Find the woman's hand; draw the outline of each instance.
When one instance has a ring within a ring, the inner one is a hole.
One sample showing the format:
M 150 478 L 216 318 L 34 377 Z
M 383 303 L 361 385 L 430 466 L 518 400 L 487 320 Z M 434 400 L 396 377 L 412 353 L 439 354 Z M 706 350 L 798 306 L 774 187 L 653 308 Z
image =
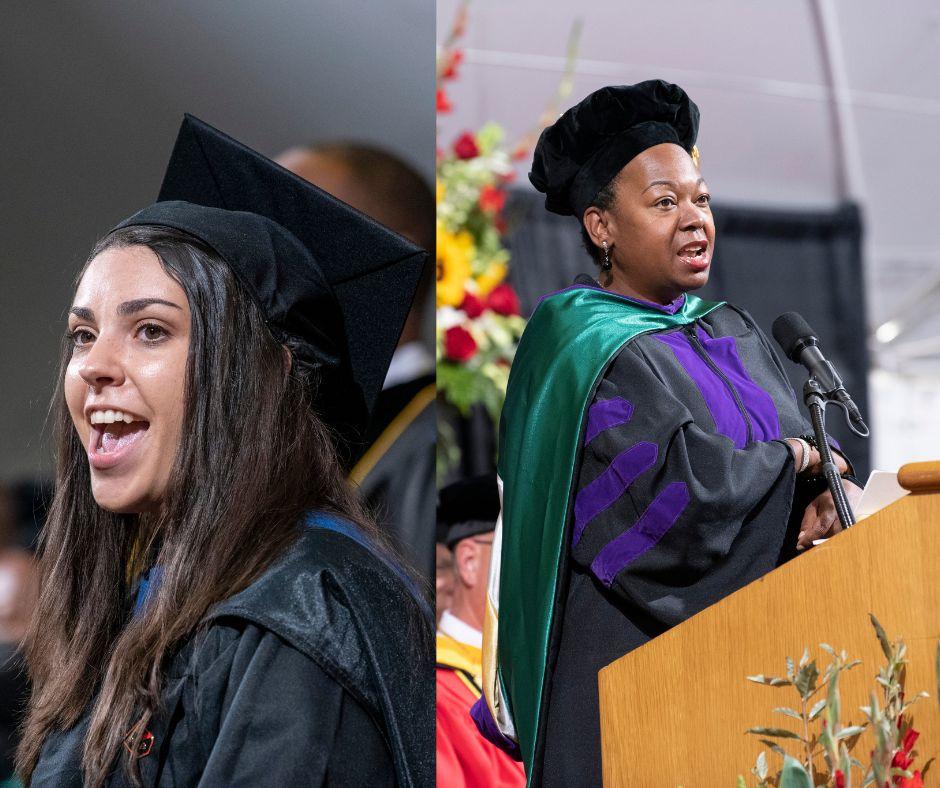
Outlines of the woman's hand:
M 796 548 L 801 551 L 812 545 L 813 540 L 827 538 L 842 530 L 842 525 L 838 518 L 837 511 L 830 491 L 827 489 L 807 506 L 802 521 Z M 862 490 L 850 481 L 843 479 L 842 484 L 851 507 L 855 505 L 860 498 Z

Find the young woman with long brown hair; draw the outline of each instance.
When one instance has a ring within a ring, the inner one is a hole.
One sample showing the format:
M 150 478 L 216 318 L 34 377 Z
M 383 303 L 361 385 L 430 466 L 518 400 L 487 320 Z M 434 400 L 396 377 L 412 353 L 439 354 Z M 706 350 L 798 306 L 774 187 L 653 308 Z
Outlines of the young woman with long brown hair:
M 380 384 L 420 273 L 423 252 L 197 120 L 186 118 L 158 203 L 123 222 L 97 244 L 79 278 L 68 324 L 56 399 L 57 467 L 55 495 L 39 550 L 43 589 L 24 648 L 34 689 L 18 757 L 19 776 L 31 785 L 422 785 L 433 771 L 430 613 L 406 574 L 376 546 L 375 534 L 345 478 L 342 462 Z M 378 323 L 356 320 L 356 310 L 366 310 Z

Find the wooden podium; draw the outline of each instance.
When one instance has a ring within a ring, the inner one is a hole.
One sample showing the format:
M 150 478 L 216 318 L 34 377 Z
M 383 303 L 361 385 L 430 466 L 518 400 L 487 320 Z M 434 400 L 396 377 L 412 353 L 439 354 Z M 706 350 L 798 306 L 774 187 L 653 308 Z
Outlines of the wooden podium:
M 785 676 L 785 656 L 799 660 L 806 646 L 822 669 L 830 660 L 818 643 L 825 642 L 864 663 L 840 676 L 843 724 L 864 722 L 859 706 L 866 705 L 884 658 L 867 615 L 874 612 L 892 641 L 901 636 L 909 648 L 905 688 L 908 696 L 923 690 L 931 694 L 911 707 L 915 728 L 920 732 L 913 769 L 922 767 L 930 757 L 940 756 L 940 719 L 934 663 L 940 628 L 940 461 L 903 466 L 898 480 L 911 494 L 747 586 L 599 671 L 604 787 L 734 788 L 737 775 L 744 775 L 749 786 L 757 784 L 750 771 L 759 752 L 766 749 L 772 776 L 782 760 L 745 729 L 757 726 L 797 729 L 800 723 L 771 709 L 799 703 L 793 687 L 767 687 L 745 680 L 747 675 Z M 854 745 L 864 763 L 872 743 L 867 730 Z M 935 762 L 927 781 L 940 783 L 940 768 Z M 799 742 L 780 741 L 797 758 Z

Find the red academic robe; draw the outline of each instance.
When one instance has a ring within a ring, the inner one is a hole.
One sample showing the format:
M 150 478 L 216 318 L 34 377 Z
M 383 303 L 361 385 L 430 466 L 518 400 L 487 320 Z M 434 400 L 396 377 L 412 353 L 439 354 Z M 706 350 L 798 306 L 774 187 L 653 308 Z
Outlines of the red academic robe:
M 509 788 L 525 786 L 525 777 L 522 765 L 480 735 L 469 714 L 470 708 L 481 695 L 480 682 L 482 655 L 480 650 L 439 633 L 437 637 L 436 704 L 436 784 L 442 788 Z

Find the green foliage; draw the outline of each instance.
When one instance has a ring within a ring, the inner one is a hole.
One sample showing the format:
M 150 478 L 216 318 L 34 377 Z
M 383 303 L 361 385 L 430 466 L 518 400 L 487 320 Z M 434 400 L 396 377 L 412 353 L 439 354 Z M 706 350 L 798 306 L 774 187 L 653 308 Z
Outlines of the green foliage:
M 780 788 L 814 788 L 812 780 L 809 774 L 802 764 L 791 756 L 785 757 L 779 783 Z
M 498 417 L 504 396 L 491 380 L 474 369 L 465 365 L 442 362 L 437 367 L 437 388 L 455 408 L 465 417 L 469 416 L 471 407 L 478 403 L 483 404 L 487 411 L 494 419 Z
M 860 775 L 859 785 L 884 784 L 895 777 L 911 776 L 912 772 L 891 767 L 892 760 L 902 747 L 903 738 L 911 727 L 909 715 L 904 716 L 910 706 L 927 693 L 920 693 L 905 701 L 903 681 L 907 649 L 902 640 L 892 642 L 875 616 L 870 614 L 871 623 L 886 660 L 875 679 L 881 690 L 881 704 L 875 692 L 871 693 L 869 705 L 860 708 L 865 718 L 858 724 L 843 724 L 840 679 L 842 673 L 861 664 L 860 660 L 851 660 L 845 651 L 837 652 L 830 644 L 820 643 L 820 649 L 831 657 L 822 674 L 806 648 L 798 664 L 789 656 L 785 657 L 786 679 L 760 674 L 745 677 L 748 681 L 771 687 L 793 686 L 799 698 L 799 708 L 778 705 L 772 711 L 799 722 L 799 731 L 778 727 L 754 727 L 747 729 L 747 733 L 765 737 L 759 740 L 784 761 L 781 770 L 770 779 L 765 752 L 761 751 L 757 765 L 750 770 L 759 780 L 758 786 L 775 784 L 782 788 L 813 788 L 813 761 L 820 755 L 824 757 L 828 775 L 820 787 L 834 785 L 836 770 L 841 771 L 846 788 L 851 788 L 853 773 Z M 869 766 L 850 756 L 850 749 L 866 730 L 871 730 L 874 742 Z M 798 741 L 801 751 L 798 758 L 786 750 L 784 746 Z M 936 661 L 938 695 L 940 695 L 940 643 L 938 643 Z M 822 698 L 813 698 L 824 690 Z
M 771 727 L 751 727 L 745 732 L 754 734 L 779 738 L 784 738 L 802 740 L 800 735 L 792 731 L 786 729 Z
M 801 666 L 797 674 L 794 684 L 802 699 L 805 700 L 811 696 L 815 691 L 817 687 L 817 681 L 819 676 L 819 672 L 816 666 L 815 659 Z
M 746 676 L 747 680 L 757 683 L 772 686 L 786 686 L 791 684 L 791 680 L 773 677 L 767 677 L 762 674 L 751 676 Z

